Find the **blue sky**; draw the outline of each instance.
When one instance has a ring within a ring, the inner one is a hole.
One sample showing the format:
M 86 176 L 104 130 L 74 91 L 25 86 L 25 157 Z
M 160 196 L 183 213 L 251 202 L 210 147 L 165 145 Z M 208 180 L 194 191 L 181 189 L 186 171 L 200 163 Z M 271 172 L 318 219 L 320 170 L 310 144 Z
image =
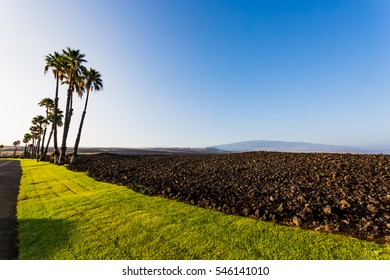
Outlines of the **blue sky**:
M 201 147 L 247 140 L 276 140 L 359 146 L 378 145 L 390 147 L 390 2 L 385 0 L 323 1 L 273 1 L 269 0 L 247 1 L 188 0 L 72 1 L 0 1 L 1 42 L 0 47 L 0 85 L 1 109 L 0 144 L 8 145 L 28 132 L 32 117 L 45 111 L 36 105 L 42 98 L 54 96 L 55 81 L 51 74 L 43 75 L 45 56 L 68 46 L 86 53 L 87 65 L 101 72 L 105 89 L 91 96 L 80 146 L 154 147 L 161 146 Z M 84 100 L 75 100 L 75 112 L 67 146 L 73 146 Z M 62 87 L 60 94 L 61 107 L 65 106 L 66 88 Z

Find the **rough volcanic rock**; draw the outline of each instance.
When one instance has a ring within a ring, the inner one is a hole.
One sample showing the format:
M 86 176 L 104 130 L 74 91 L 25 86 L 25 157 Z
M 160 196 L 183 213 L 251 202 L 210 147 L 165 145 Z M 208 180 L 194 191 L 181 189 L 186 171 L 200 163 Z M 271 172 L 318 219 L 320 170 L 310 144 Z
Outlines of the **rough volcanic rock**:
M 108 154 L 81 156 L 75 165 L 70 166 L 70 170 L 87 172 L 92 177 L 102 181 L 123 185 L 145 194 L 166 197 L 207 208 L 215 209 L 226 213 L 251 217 L 305 228 L 351 235 L 363 239 L 373 240 L 379 242 L 388 242 L 390 235 L 390 156 L 380 155 L 331 154 L 321 153 L 298 153 L 253 152 L 217 155 L 142 155 L 128 156 Z

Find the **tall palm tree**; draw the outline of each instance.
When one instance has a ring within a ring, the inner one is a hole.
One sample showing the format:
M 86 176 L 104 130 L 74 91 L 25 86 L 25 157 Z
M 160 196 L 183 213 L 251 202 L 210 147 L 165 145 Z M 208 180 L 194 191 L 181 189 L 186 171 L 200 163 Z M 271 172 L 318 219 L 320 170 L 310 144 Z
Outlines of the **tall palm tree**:
M 42 159 L 43 161 L 47 154 L 49 145 L 54 131 L 54 112 L 49 112 L 48 118 L 49 120 L 52 124 L 51 132 L 50 132 L 48 140 L 45 148 L 41 157 L 41 161 Z M 63 117 L 63 111 L 59 109 L 58 108 L 56 121 L 57 127 L 62 127 L 63 123 L 62 121 Z
M 66 78 L 65 83 L 68 84 L 67 98 L 65 112 L 65 116 L 64 125 L 59 163 L 62 164 L 64 163 L 67 146 L 66 147 L 67 138 L 70 126 L 71 118 L 73 114 L 72 101 L 73 103 L 73 93 L 76 89 L 78 85 L 77 81 L 81 75 L 81 69 L 82 63 L 87 62 L 84 58 L 86 54 L 82 54 L 79 50 L 74 50 L 68 47 L 63 50 L 63 54 L 65 63 L 65 72 Z
M 0 157 L 2 153 L 2 149 L 4 148 L 4 145 L 0 144 Z
M 40 151 L 41 158 L 39 159 L 43 160 L 44 154 L 45 140 L 47 129 L 48 124 L 50 123 L 49 116 L 49 112 L 53 109 L 54 105 L 54 103 L 52 99 L 50 98 L 43 98 L 38 104 L 39 106 L 47 108 L 46 109 L 46 116 L 43 131 L 42 141 Z
M 78 149 L 82 130 L 86 113 L 89 97 L 89 93 L 93 91 L 99 91 L 103 89 L 103 83 L 101 78 L 101 74 L 97 71 L 95 69 L 91 68 L 89 70 L 84 67 L 82 69 L 84 80 L 84 87 L 86 92 L 86 96 L 84 108 L 81 119 L 78 132 L 75 143 L 73 154 L 70 163 L 74 163 L 77 156 Z
M 28 144 L 30 140 L 31 142 L 32 136 L 30 133 L 25 133 L 27 134 L 24 134 L 23 142 L 25 145 L 24 153 L 24 157 L 26 158 L 30 157 L 28 155 Z
M 13 157 L 16 157 L 16 153 L 17 149 L 20 144 L 20 140 L 17 140 L 13 142 L 14 150 Z
M 59 82 L 63 80 L 64 76 L 64 69 L 65 63 L 63 55 L 59 54 L 58 52 L 54 52 L 54 55 L 50 54 L 46 56 L 46 64 L 44 70 L 45 75 L 49 69 L 52 69 L 53 74 L 56 80 L 56 86 L 54 102 L 54 115 L 57 115 L 58 107 L 58 100 L 59 100 L 58 96 Z M 54 119 L 53 123 L 54 143 L 54 153 L 55 155 L 54 160 L 54 164 L 57 164 L 59 155 L 58 143 L 57 130 L 57 126 L 56 119 Z

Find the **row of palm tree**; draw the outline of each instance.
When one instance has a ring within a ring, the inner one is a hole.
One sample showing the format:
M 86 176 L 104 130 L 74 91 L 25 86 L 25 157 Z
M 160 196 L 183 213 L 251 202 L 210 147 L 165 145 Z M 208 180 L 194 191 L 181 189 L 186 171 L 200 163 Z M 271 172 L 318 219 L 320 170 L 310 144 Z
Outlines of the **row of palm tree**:
M 45 98 L 40 101 L 38 105 L 45 108 L 45 116 L 39 115 L 32 119 L 32 125 L 30 128 L 30 132 L 25 134 L 23 140 L 25 144 L 24 157 L 36 158 L 38 160 L 44 160 L 48 152 L 48 148 L 52 138 L 54 143 L 54 164 L 63 164 L 65 160 L 65 155 L 67 148 L 67 139 L 73 114 L 73 96 L 76 92 L 80 98 L 86 93 L 85 102 L 71 160 L 71 163 L 75 162 L 77 155 L 89 99 L 89 94 L 93 91 L 99 91 L 103 89 L 103 85 L 100 73 L 92 68 L 87 69 L 83 64 L 87 62 L 84 55 L 78 50 L 74 50 L 68 47 L 62 50 L 62 53 L 54 52 L 54 54 L 48 54 L 45 59 L 46 63 L 44 69 L 45 74 L 51 69 L 55 79 L 55 91 L 54 100 L 50 98 Z M 65 109 L 64 113 L 59 107 L 59 91 L 60 85 L 67 85 L 67 96 Z M 58 128 L 63 126 L 63 130 L 61 148 L 59 148 L 58 133 Z M 46 141 L 49 125 L 51 126 L 50 132 Z
M 31 121 L 32 125 L 29 130 L 31 131 L 25 134 L 23 138 L 23 143 L 25 144 L 24 153 L 24 157 L 31 158 L 35 158 L 38 160 L 44 160 L 48 152 L 48 148 L 53 134 L 54 126 L 53 124 L 55 119 L 56 121 L 57 126 L 62 126 L 63 113 L 61 110 L 57 110 L 57 117 L 55 118 L 54 111 L 54 101 L 49 98 L 43 98 L 37 105 L 44 107 L 46 112 L 45 116 L 39 115 L 35 116 Z M 47 132 L 48 127 L 51 123 L 51 128 L 49 136 L 47 142 L 45 143 Z
M 67 148 L 67 139 L 73 114 L 73 94 L 76 93 L 81 97 L 86 93 L 85 103 L 74 147 L 73 155 L 71 161 L 72 164 L 76 159 L 86 113 L 90 92 L 95 91 L 99 91 L 103 89 L 103 83 L 99 72 L 92 68 L 87 69 L 83 64 L 87 62 L 85 59 L 85 54 L 81 54 L 80 50 L 75 50 L 68 47 L 62 50 L 62 53 L 55 52 L 46 56 L 46 64 L 44 70 L 45 74 L 51 69 L 56 80 L 55 95 L 53 103 L 53 114 L 57 115 L 59 110 L 58 106 L 59 94 L 59 88 L 60 84 L 67 84 L 67 96 L 64 114 L 64 121 L 61 147 L 59 150 L 57 129 L 59 125 L 58 121 L 55 117 L 52 124 L 54 143 L 54 164 L 63 164 L 65 159 L 65 155 Z

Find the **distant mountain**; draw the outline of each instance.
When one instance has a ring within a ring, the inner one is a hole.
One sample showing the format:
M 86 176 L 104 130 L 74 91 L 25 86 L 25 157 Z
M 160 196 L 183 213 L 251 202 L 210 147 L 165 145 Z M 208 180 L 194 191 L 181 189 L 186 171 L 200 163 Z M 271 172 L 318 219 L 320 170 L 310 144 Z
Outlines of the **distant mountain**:
M 207 154 L 220 153 L 224 153 L 224 151 L 216 149 L 200 148 L 187 148 L 173 147 L 169 147 L 143 148 L 108 147 L 79 147 L 79 153 L 85 154 L 108 153 L 112 153 L 126 155 L 180 155 Z M 70 147 L 69 152 L 73 151 Z
M 294 152 L 311 152 L 352 153 L 384 153 L 384 151 L 374 150 L 363 148 L 346 146 L 342 146 L 321 144 L 308 143 L 304 142 L 291 142 L 277 141 L 257 140 L 252 141 L 247 141 L 208 147 L 210 149 L 215 149 L 223 151 L 234 152 L 264 151 Z

